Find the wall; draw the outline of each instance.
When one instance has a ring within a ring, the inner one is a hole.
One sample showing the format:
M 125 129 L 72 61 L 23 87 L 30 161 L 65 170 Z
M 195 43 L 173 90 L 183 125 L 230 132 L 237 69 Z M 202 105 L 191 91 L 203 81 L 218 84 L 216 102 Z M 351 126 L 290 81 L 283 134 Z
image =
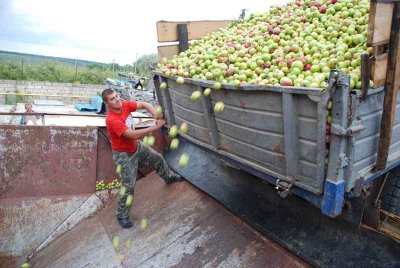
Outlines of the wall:
M 62 223 L 95 192 L 97 148 L 98 135 L 96 127 L 48 127 L 0 125 L 0 263 L 0 268 L 2 262 L 18 260 L 18 257 L 27 255 L 39 245 Z
M 58 97 L 34 96 L 24 96 L 22 101 L 18 102 L 32 102 L 36 99 L 45 100 L 57 100 L 62 101 L 66 104 L 88 103 L 90 98 L 101 93 L 107 86 L 105 85 L 82 85 L 67 83 L 43 82 L 20 81 L 12 80 L 0 80 L 0 104 L 6 104 L 6 95 L 1 95 L 1 93 L 26 93 L 31 94 L 54 95 L 61 95 Z M 8 95 L 7 99 L 15 100 L 15 95 Z M 83 96 L 79 98 L 73 98 L 68 96 Z

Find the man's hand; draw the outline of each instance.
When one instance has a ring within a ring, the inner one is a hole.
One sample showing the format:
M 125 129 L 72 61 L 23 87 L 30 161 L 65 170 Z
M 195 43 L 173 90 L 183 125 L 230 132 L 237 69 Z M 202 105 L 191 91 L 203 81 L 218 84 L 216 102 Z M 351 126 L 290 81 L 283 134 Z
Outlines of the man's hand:
M 165 125 L 165 120 L 163 119 L 158 119 L 156 123 L 157 130 L 158 129 L 159 129 Z

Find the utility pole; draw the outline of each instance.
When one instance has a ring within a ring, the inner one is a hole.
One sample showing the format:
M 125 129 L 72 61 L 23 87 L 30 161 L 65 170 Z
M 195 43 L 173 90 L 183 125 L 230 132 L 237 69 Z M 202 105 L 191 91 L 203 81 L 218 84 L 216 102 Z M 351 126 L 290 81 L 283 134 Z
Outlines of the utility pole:
M 75 81 L 77 77 L 77 57 L 75 60 Z
M 112 64 L 112 70 L 114 73 L 114 67 L 115 59 L 113 59 Z
M 24 61 L 25 60 L 21 59 L 21 79 L 23 76 L 23 71 L 24 65 Z

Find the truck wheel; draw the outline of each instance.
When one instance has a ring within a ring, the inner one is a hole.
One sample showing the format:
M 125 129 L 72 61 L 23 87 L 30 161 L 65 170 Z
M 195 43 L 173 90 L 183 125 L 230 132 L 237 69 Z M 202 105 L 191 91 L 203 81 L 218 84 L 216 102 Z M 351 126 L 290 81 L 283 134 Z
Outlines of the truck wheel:
M 387 211 L 395 215 L 400 216 L 400 169 L 395 169 L 389 173 L 388 177 L 381 195 L 382 208 Z

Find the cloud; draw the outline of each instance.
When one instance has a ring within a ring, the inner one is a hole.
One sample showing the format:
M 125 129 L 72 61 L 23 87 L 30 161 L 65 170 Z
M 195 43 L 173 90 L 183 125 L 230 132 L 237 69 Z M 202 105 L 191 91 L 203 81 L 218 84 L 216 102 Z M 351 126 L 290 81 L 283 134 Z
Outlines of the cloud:
M 121 64 L 132 63 L 138 55 L 157 53 L 157 43 L 156 22 L 160 20 L 180 21 L 197 20 L 220 20 L 237 18 L 243 8 L 264 12 L 271 3 L 288 2 L 276 0 L 270 1 L 248 0 L 244 3 L 233 1 L 222 0 L 184 1 L 173 0 L 165 1 L 155 1 L 151 0 L 141 1 L 118 0 L 108 1 L 80 0 L 34 0 L 2 0 L 0 4 L 0 41 L 0 50 L 5 50 L 5 47 L 12 48 L 12 42 L 16 43 L 15 47 L 22 50 L 18 52 L 30 51 L 30 53 L 49 55 L 54 56 L 69 57 L 73 54 L 77 57 L 85 59 L 110 62 L 114 59 Z

